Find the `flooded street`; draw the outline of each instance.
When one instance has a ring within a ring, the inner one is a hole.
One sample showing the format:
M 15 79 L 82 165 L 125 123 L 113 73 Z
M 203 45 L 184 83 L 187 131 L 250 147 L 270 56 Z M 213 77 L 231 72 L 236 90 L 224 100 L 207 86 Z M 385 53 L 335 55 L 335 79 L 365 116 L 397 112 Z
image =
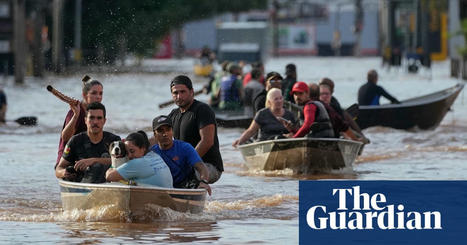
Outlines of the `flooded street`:
M 57 152 L 60 130 L 69 107 L 45 90 L 49 83 L 63 93 L 81 99 L 81 76 L 49 77 L 43 80 L 28 80 L 21 86 L 14 85 L 11 79 L 5 81 L 4 90 L 8 98 L 7 118 L 14 120 L 22 116 L 37 116 L 39 120 L 37 127 L 21 127 L 12 122 L 0 128 L 0 167 L 2 187 L 0 191 L 0 244 L 22 244 L 26 243 L 43 244 L 119 244 L 200 242 L 213 241 L 222 244 L 264 243 L 269 244 L 298 244 L 298 180 L 307 179 L 417 180 L 467 180 L 467 101 L 464 90 L 460 94 L 453 107 L 437 129 L 429 131 L 405 131 L 379 127 L 368 128 L 364 132 L 371 142 L 357 160 L 353 169 L 315 176 L 296 176 L 289 170 L 273 171 L 248 170 L 239 151 L 230 145 L 242 133 L 241 129 L 219 129 L 218 133 L 225 171 L 220 180 L 212 185 L 213 195 L 207 199 L 205 211 L 201 214 L 185 214 L 162 208 L 151 210 L 145 222 L 129 222 L 126 216 L 111 207 L 98 207 L 94 210 L 62 212 L 58 183 L 53 170 Z M 266 72 L 273 71 L 283 72 L 286 64 L 294 62 L 297 66 L 298 80 L 310 83 L 326 76 L 334 80 L 336 85 L 335 94 L 344 108 L 356 102 L 358 87 L 364 83 L 368 69 L 377 69 L 380 76 L 379 84 L 400 100 L 422 95 L 451 87 L 460 81 L 449 77 L 449 62 L 434 63 L 432 71 L 423 70 L 418 74 L 409 74 L 402 70 L 387 70 L 380 68 L 380 58 L 300 58 L 270 59 L 265 65 Z M 169 87 L 170 80 L 180 73 L 187 73 L 193 78 L 195 90 L 201 88 L 206 78 L 192 77 L 192 60 L 181 60 L 178 65 L 179 72 L 158 74 L 88 74 L 104 84 L 103 104 L 107 107 L 107 122 L 104 129 L 125 138 L 129 133 L 142 129 L 151 135 L 151 122 L 155 116 L 169 113 L 173 106 L 159 111 L 158 104 L 171 99 Z M 196 99 L 207 100 L 207 95 L 201 95 Z

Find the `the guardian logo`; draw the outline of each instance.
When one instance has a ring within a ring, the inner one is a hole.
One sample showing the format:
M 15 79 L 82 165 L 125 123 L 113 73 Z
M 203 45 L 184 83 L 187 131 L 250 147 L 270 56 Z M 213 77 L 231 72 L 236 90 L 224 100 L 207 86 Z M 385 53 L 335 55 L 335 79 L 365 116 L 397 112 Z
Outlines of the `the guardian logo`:
M 360 193 L 360 186 L 353 186 L 352 188 L 346 189 L 332 189 L 332 195 L 338 200 L 338 207 L 336 211 L 327 210 L 327 207 L 323 205 L 317 205 L 309 208 L 306 214 L 306 221 L 309 227 L 315 230 L 321 230 L 329 228 L 333 230 L 370 230 L 374 229 L 389 230 L 428 230 L 435 229 L 442 230 L 441 217 L 440 211 L 425 211 L 421 213 L 416 211 L 406 211 L 403 204 L 387 204 L 385 195 L 381 193 L 377 193 L 371 196 L 367 193 Z M 353 198 L 353 204 L 347 203 L 347 198 Z

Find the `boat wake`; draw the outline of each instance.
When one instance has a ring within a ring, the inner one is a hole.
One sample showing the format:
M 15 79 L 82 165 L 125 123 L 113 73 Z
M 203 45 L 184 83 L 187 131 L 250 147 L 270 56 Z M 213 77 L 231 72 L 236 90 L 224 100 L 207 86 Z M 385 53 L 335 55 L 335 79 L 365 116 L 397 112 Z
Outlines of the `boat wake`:
M 294 177 L 295 175 L 292 169 L 286 168 L 287 169 L 275 170 L 269 170 L 253 169 L 237 171 L 235 173 L 240 176 L 255 176 L 274 177 Z

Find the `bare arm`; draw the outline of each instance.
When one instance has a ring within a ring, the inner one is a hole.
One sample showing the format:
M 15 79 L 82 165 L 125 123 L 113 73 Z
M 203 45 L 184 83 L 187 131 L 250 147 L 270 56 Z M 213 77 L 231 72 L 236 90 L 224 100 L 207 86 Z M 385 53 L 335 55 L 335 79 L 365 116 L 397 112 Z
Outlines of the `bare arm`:
M 122 180 L 124 180 L 124 178 L 119 174 L 117 170 L 113 168 L 109 168 L 106 173 L 106 180 L 110 182 L 114 182 Z
M 209 178 L 209 174 L 208 170 L 204 164 L 205 163 L 199 162 L 197 163 L 195 163 L 194 167 L 198 172 L 200 175 L 200 180 L 205 180 L 203 181 L 207 182 Z M 205 188 L 208 192 L 209 195 L 211 195 L 211 190 L 210 185 L 202 182 L 200 183 L 200 187 Z
M 232 143 L 232 146 L 237 147 L 237 145 L 244 143 L 244 142 L 250 138 L 258 131 L 260 127 L 258 123 L 256 123 L 253 119 L 248 129 L 244 131 L 240 137 Z
M 207 152 L 214 144 L 215 130 L 215 125 L 213 124 L 209 124 L 199 130 L 200 136 L 201 137 L 200 142 L 196 145 L 195 149 L 202 158 Z
M 65 126 L 63 130 L 62 129 L 61 137 L 64 142 L 68 142 L 68 141 L 75 133 L 75 127 L 77 123 L 80 112 L 80 110 L 81 102 L 76 105 L 72 106 L 71 104 L 70 107 L 74 114 L 73 115 L 71 119 Z
M 82 159 L 78 161 L 76 161 L 74 168 L 77 170 L 85 171 L 87 168 L 88 167 L 96 163 L 100 163 L 106 165 L 110 165 L 111 163 L 111 158 L 88 158 L 86 159 Z
M 69 162 L 62 157 L 60 160 L 60 161 L 55 170 L 55 173 L 57 178 L 61 178 L 70 177 L 68 172 L 66 172 L 66 169 L 69 165 L 70 167 L 70 162 Z

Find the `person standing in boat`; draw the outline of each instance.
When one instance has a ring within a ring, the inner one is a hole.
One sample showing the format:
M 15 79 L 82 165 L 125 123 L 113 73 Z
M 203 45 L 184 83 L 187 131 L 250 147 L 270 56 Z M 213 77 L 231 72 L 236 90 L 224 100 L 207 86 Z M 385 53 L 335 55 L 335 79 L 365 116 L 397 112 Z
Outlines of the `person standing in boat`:
M 176 188 L 186 188 L 190 189 L 197 188 L 205 188 L 211 196 L 211 189 L 208 182 L 209 180 L 209 172 L 206 166 L 202 161 L 199 155 L 193 147 L 189 143 L 182 141 L 173 139 L 172 121 L 167 116 L 161 115 L 153 119 L 153 131 L 157 144 L 151 147 L 151 150 L 159 155 L 169 167 L 171 175 L 173 178 L 173 186 Z
M 178 75 L 171 81 L 170 86 L 172 97 L 175 103 L 179 108 L 173 109 L 168 116 L 172 122 L 174 138 L 180 140 L 184 141 L 192 145 L 202 159 L 208 170 L 209 174 L 208 184 L 212 184 L 220 178 L 223 171 L 224 171 L 222 158 L 220 153 L 215 114 L 209 105 L 194 99 L 194 93 L 191 81 L 189 77 L 182 75 Z
M 55 170 L 56 177 L 71 181 L 90 183 L 101 183 L 105 182 L 105 174 L 111 163 L 111 160 L 108 148 L 111 142 L 120 140 L 120 137 L 109 132 L 103 131 L 103 128 L 106 121 L 106 110 L 104 105 L 98 102 L 94 102 L 87 106 L 85 116 L 85 122 L 87 127 L 86 131 L 73 136 L 66 145 L 62 156 L 58 165 Z
M 110 182 L 114 182 L 122 180 L 133 181 L 139 184 L 144 184 L 168 188 L 173 188 L 173 181 L 170 169 L 161 157 L 157 154 L 149 149 L 149 140 L 144 130 L 129 134 L 126 138 L 124 142 L 127 153 L 128 153 L 129 161 L 115 169 L 111 167 L 106 171 L 106 180 Z
M 95 102 L 102 102 L 103 94 L 103 86 L 98 80 L 92 80 L 90 77 L 86 76 L 83 79 L 83 85 L 82 92 L 83 100 L 75 105 L 70 105 L 70 109 L 67 114 L 63 125 L 59 143 L 58 154 L 56 162 L 55 167 L 56 168 L 62 156 L 65 146 L 70 138 L 74 135 L 86 131 L 87 129 L 85 121 L 85 110 L 88 105 Z
M 400 103 L 396 98 L 392 96 L 382 87 L 377 85 L 378 77 L 378 73 L 374 70 L 370 70 L 367 74 L 367 82 L 359 88 L 358 95 L 358 105 L 380 105 L 379 99 L 382 96 L 391 101 L 391 103 L 398 104 Z
M 334 138 L 334 133 L 330 118 L 323 104 L 316 98 L 311 99 L 310 94 L 310 90 L 308 86 L 305 82 L 298 82 L 293 85 L 292 92 L 295 101 L 297 105 L 304 106 L 303 109 L 304 120 L 303 124 L 294 135 L 290 134 L 286 136 L 296 138 L 306 136 L 318 138 Z M 316 97 L 319 97 L 319 89 L 318 94 Z
M 294 99 L 292 94 L 291 93 L 293 86 L 297 81 L 297 78 L 296 65 L 292 63 L 286 65 L 285 70 L 285 76 L 286 76 L 282 82 L 283 83 L 282 88 L 283 95 L 285 100 L 290 102 L 294 102 Z
M 244 131 L 240 137 L 231 144 L 234 147 L 245 142 L 255 135 L 259 130 L 259 135 L 258 137 L 259 141 L 285 137 L 282 135 L 287 134 L 291 131 L 295 132 L 297 121 L 293 113 L 283 108 L 283 103 L 284 101 L 281 90 L 277 88 L 273 88 L 268 91 L 267 96 L 266 104 L 264 108 L 257 112 L 248 129 Z
M 7 102 L 7 98 L 2 88 L 0 86 L 0 123 L 5 123 L 6 121 Z

